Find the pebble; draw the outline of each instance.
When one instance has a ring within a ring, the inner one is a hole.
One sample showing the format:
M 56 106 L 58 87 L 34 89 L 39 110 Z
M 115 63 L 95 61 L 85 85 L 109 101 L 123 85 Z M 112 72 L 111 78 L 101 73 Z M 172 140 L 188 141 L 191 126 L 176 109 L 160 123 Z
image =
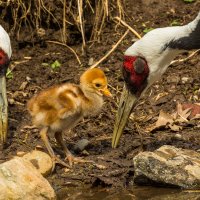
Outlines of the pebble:
M 88 65 L 90 66 L 94 64 L 94 58 L 91 57 L 89 60 Z
M 188 83 L 192 83 L 193 82 L 193 78 L 191 77 L 183 77 L 182 76 L 181 81 L 183 84 Z
M 87 139 L 83 139 L 79 140 L 74 146 L 74 150 L 73 148 L 74 152 L 78 153 L 81 152 L 88 146 L 89 142 Z
M 178 139 L 182 139 L 182 135 L 180 134 L 175 134 L 175 136 L 174 137 Z

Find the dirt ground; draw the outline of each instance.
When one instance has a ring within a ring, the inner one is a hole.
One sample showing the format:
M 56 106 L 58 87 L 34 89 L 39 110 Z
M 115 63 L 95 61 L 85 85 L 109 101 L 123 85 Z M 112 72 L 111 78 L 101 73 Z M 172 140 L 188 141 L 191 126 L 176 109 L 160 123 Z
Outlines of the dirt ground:
M 67 172 L 62 166 L 57 165 L 55 171 L 47 178 L 50 182 L 56 191 L 68 185 L 75 186 L 84 183 L 90 184 L 93 186 L 103 186 L 126 187 L 133 184 L 132 179 L 134 172 L 132 160 L 135 155 L 144 150 L 153 150 L 165 144 L 169 144 L 178 147 L 197 150 L 200 149 L 200 136 L 198 123 L 191 123 L 184 126 L 182 130 L 178 132 L 182 137 L 175 137 L 176 133 L 169 129 L 158 130 L 148 134 L 144 131 L 146 127 L 155 122 L 161 109 L 167 112 L 171 113 L 175 110 L 177 101 L 188 103 L 200 102 L 200 84 L 199 80 L 200 74 L 200 58 L 199 53 L 194 56 L 185 62 L 179 62 L 169 67 L 167 71 L 159 82 L 155 83 L 141 100 L 134 110 L 134 117 L 129 123 L 125 130 L 118 149 L 111 149 L 111 139 L 115 115 L 123 85 L 123 80 L 120 69 L 123 61 L 123 53 L 133 42 L 134 36 L 130 32 L 116 50 L 100 66 L 105 72 L 108 77 L 110 88 L 113 94 L 113 99 L 105 99 L 105 104 L 99 116 L 87 118 L 73 129 L 70 134 L 66 134 L 66 143 L 70 149 L 81 139 L 88 139 L 90 143 L 84 152 L 75 155 L 94 161 L 99 165 L 95 165 L 87 163 L 74 165 L 73 169 Z M 123 26 L 110 23 L 104 30 L 101 43 L 88 43 L 87 55 L 81 55 L 81 45 L 73 46 L 77 51 L 83 64 L 81 67 L 72 53 L 65 47 L 40 40 L 34 44 L 16 40 L 12 37 L 12 43 L 13 53 L 11 65 L 13 67 L 13 78 L 7 80 L 8 95 L 9 103 L 9 140 L 6 146 L 0 155 L 0 163 L 12 158 L 17 152 L 22 151 L 28 152 L 36 148 L 37 144 L 43 146 L 38 129 L 32 128 L 31 120 L 26 108 L 26 101 L 42 89 L 59 83 L 68 82 L 78 83 L 80 75 L 88 66 L 89 59 L 92 58 L 97 61 L 105 55 L 119 39 L 126 30 Z M 182 0 L 161 0 L 157 1 L 151 0 L 126 0 L 125 10 L 126 16 L 126 22 L 130 25 L 142 35 L 145 28 L 153 28 L 169 26 L 175 20 L 181 24 L 185 24 L 191 21 L 199 13 L 200 4 L 199 0 L 192 3 L 186 3 Z M 55 151 L 64 158 L 61 150 L 55 143 L 52 137 L 51 142 Z M 61 67 L 55 70 L 51 69 L 50 64 L 57 60 L 61 63 Z M 181 80 L 185 77 L 190 77 L 185 84 Z M 185 54 L 177 58 L 183 58 L 189 55 Z M 159 94 L 164 97 L 158 98 Z M 44 65 L 48 62 L 49 66 Z

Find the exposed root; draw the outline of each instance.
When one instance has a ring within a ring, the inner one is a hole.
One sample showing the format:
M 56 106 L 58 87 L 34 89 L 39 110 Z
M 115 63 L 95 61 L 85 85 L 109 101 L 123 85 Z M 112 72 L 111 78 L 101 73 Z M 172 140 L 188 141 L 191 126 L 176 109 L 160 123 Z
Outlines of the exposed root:
M 122 24 L 126 27 L 135 35 L 140 39 L 141 39 L 141 37 L 139 33 L 136 32 L 138 31 L 136 31 L 124 21 L 119 17 L 115 17 L 114 19 L 116 19 Z

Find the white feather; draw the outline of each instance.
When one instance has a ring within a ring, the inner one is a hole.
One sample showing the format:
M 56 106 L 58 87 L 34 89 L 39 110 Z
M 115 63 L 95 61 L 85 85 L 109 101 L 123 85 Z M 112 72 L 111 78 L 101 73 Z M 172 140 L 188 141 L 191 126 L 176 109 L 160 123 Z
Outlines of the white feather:
M 10 38 L 8 34 L 0 24 L 0 47 L 8 56 L 10 59 L 12 52 Z

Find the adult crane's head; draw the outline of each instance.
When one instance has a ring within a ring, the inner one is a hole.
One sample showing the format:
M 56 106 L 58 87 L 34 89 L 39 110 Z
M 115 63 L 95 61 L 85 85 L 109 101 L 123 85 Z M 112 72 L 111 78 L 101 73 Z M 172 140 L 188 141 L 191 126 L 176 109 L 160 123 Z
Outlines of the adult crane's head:
M 122 71 L 126 87 L 124 87 L 119 106 L 118 111 L 115 122 L 113 135 L 112 142 L 112 147 L 115 148 L 118 144 L 121 136 L 130 114 L 135 105 L 139 98 L 145 91 L 151 85 L 160 78 L 170 64 L 173 59 L 181 52 L 194 49 L 200 49 L 200 12 L 194 21 L 184 26 L 168 27 L 155 29 L 151 31 L 127 49 L 125 53 Z

